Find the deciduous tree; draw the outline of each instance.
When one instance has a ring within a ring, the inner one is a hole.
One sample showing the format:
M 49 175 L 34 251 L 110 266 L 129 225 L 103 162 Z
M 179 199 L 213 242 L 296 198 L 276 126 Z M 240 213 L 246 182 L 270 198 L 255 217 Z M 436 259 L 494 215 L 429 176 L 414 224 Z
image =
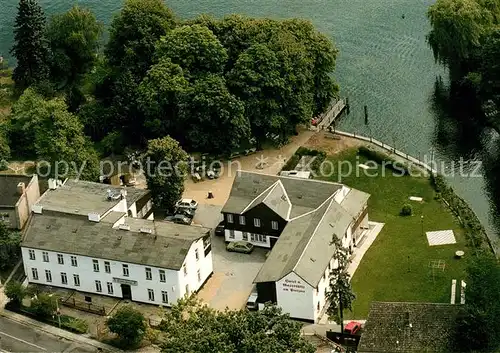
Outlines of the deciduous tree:
M 141 79 L 146 73 L 153 62 L 154 51 L 157 41 L 175 26 L 175 19 L 171 10 L 166 6 L 162 0 L 127 0 L 124 5 L 121 11 L 113 20 L 109 29 L 110 37 L 105 52 L 110 64 L 114 67 L 130 70 L 137 78 Z
M 15 265 L 20 256 L 20 249 L 21 237 L 19 233 L 15 231 L 8 229 L 5 223 L 0 220 L 0 269 L 6 269 Z
M 114 315 L 108 319 L 107 324 L 110 331 L 117 334 L 125 347 L 129 349 L 134 347 L 140 343 L 146 331 L 146 325 L 144 317 L 142 313 L 128 306 L 119 308 Z
M 51 75 L 51 80 L 58 83 L 59 86 L 64 85 L 71 86 L 80 82 L 84 74 L 91 70 L 96 60 L 96 54 L 98 50 L 100 37 L 102 33 L 103 25 L 97 21 L 94 14 L 89 10 L 75 5 L 66 13 L 54 15 L 50 20 L 47 29 L 47 37 L 51 51 L 51 59 L 50 63 Z
M 180 65 L 185 72 L 192 77 L 197 75 L 210 73 L 219 74 L 223 72 L 228 56 L 225 49 L 211 30 L 204 26 L 194 24 L 178 27 L 167 33 L 167 36 L 162 37 L 158 45 L 156 54 L 159 58 L 166 57 L 170 58 L 173 63 Z
M 17 89 L 21 91 L 31 85 L 36 84 L 46 79 L 48 75 L 47 61 L 49 52 L 45 36 L 45 17 L 42 9 L 36 0 L 20 0 L 14 27 L 14 43 L 11 52 L 17 61 L 17 65 L 13 72 L 13 76 Z
M 187 163 L 188 155 L 180 146 L 178 142 L 169 136 L 148 141 L 148 148 L 146 154 L 146 178 L 149 190 L 151 191 L 155 205 L 171 211 L 175 204 L 182 196 L 184 189 L 184 181 L 187 170 Z
M 282 313 L 280 309 L 273 306 L 269 306 L 260 311 L 252 312 L 246 310 L 232 311 L 216 311 L 192 298 L 179 300 L 166 315 L 160 326 L 160 330 L 166 333 L 166 339 L 162 347 L 163 353 L 176 353 L 180 352 L 203 353 L 210 351 L 221 353 L 274 353 L 278 352 L 311 353 L 315 352 L 315 348 L 302 337 L 300 332 L 302 324 L 291 320 L 288 315 Z
M 41 319 L 47 319 L 51 318 L 54 314 L 56 310 L 57 306 L 56 302 L 57 298 L 53 297 L 46 293 L 37 293 L 35 298 L 31 300 L 31 306 L 30 304 L 31 312 L 33 313 Z
M 20 307 L 24 298 L 26 295 L 26 290 L 23 286 L 19 281 L 11 280 L 5 286 L 5 294 L 12 304 L 17 307 Z
M 355 296 L 352 290 L 348 268 L 350 262 L 349 257 L 349 249 L 345 248 L 339 238 L 334 234 L 331 245 L 335 245 L 335 250 L 333 258 L 335 262 L 330 274 L 329 281 L 329 287 L 326 298 L 327 304 L 328 305 L 327 314 L 341 326 L 341 332 L 343 332 L 343 323 L 344 311 L 347 310 L 352 311 L 352 304 L 355 299 Z
M 184 126 L 188 145 L 195 150 L 217 154 L 230 152 L 237 148 L 242 141 L 248 141 L 250 134 L 250 124 L 246 116 L 243 103 L 228 91 L 224 78 L 214 74 L 209 74 L 196 80 L 193 85 L 183 97 L 181 106 L 182 126 Z

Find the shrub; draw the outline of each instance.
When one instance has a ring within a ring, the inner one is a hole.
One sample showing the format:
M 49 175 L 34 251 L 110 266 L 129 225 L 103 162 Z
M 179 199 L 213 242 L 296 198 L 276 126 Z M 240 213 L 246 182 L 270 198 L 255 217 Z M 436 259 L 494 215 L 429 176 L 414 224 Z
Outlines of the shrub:
M 412 214 L 412 206 L 408 204 L 404 204 L 400 213 L 403 216 L 411 216 Z
M 56 298 L 51 297 L 45 293 L 39 293 L 36 298 L 31 301 L 30 311 L 39 318 L 45 320 L 51 317 L 54 313 L 56 309 L 56 304 L 55 302 Z
M 88 323 L 84 320 L 77 318 L 69 316 L 64 315 L 60 317 L 61 321 L 61 327 L 69 331 L 75 332 L 76 333 L 83 334 L 87 332 L 88 330 Z
M 26 291 L 25 289 L 20 282 L 16 281 L 9 281 L 5 286 L 5 294 L 12 304 L 18 307 L 20 307 L 24 298 L 26 295 Z
M 110 331 L 117 334 L 124 346 L 130 348 L 139 344 L 144 336 L 146 329 L 146 325 L 144 317 L 140 312 L 130 307 L 126 306 L 121 308 L 107 321 L 107 325 Z

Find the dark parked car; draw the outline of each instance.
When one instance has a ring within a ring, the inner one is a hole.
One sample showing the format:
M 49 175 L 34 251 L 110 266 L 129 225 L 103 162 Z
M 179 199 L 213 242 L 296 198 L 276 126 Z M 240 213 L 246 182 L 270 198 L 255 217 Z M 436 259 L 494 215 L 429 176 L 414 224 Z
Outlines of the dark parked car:
M 225 228 L 224 221 L 221 221 L 217 226 L 215 229 L 215 235 L 218 236 L 224 236 L 225 232 Z
M 250 253 L 254 250 L 254 246 L 250 243 L 245 241 L 234 241 L 236 242 L 232 242 L 228 243 L 226 247 L 227 251 L 233 252 L 237 252 L 249 254 Z
M 175 214 L 179 214 L 184 215 L 190 218 L 193 218 L 195 214 L 196 210 L 192 209 L 184 208 L 176 208 L 174 215 Z
M 167 221 L 180 224 L 189 225 L 192 223 L 192 218 L 190 218 L 184 215 L 180 214 L 177 214 L 173 216 L 167 216 L 165 219 L 165 221 Z

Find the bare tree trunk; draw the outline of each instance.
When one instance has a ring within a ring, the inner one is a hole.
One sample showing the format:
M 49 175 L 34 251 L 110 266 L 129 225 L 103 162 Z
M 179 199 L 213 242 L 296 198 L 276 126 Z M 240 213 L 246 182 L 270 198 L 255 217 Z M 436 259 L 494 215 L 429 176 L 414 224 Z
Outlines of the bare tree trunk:
M 342 293 L 339 293 L 339 315 L 340 319 L 341 333 L 344 333 L 343 314 L 343 308 L 342 297 Z

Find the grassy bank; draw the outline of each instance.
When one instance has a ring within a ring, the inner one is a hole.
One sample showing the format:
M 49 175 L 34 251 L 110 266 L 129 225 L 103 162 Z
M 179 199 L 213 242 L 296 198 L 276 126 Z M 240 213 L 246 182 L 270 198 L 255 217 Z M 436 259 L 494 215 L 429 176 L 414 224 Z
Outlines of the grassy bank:
M 378 176 L 368 176 L 363 169 L 356 167 L 356 163 L 366 163 L 367 157 L 357 156 L 357 149 L 346 151 L 329 159 L 336 167 L 339 161 L 349 161 L 354 167 L 351 175 L 339 179 L 339 171 L 335 170 L 332 175 L 322 179 L 345 183 L 349 186 L 372 194 L 368 203 L 370 220 L 385 223 L 383 229 L 362 260 L 352 280 L 353 288 L 357 297 L 350 317 L 361 319 L 366 318 L 372 301 L 391 301 L 450 302 L 451 279 L 464 279 L 465 259 L 458 260 L 453 257 L 456 250 L 464 250 L 467 257 L 468 253 L 463 229 L 454 216 L 442 203 L 439 199 L 435 199 L 436 192 L 427 177 L 400 176 L 391 169 L 379 167 L 367 171 Z M 425 233 L 429 231 L 442 230 L 453 229 L 458 244 L 429 247 Z M 434 270 L 434 276 L 428 264 L 434 260 L 445 260 L 445 271 Z M 413 216 L 401 217 L 400 212 L 404 204 L 410 204 L 413 209 Z M 418 196 L 424 199 L 422 203 L 409 201 L 409 196 Z

